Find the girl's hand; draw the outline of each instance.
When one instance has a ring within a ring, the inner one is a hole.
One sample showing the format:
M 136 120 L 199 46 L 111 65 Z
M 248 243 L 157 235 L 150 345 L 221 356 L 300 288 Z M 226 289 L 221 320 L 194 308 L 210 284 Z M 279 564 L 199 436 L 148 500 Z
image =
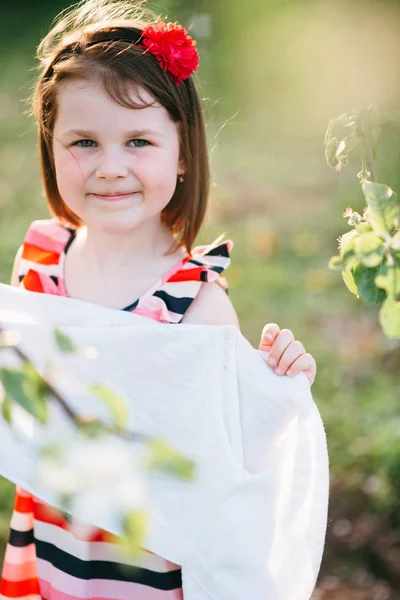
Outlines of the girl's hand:
M 267 362 L 277 375 L 295 376 L 302 371 L 306 374 L 311 386 L 314 381 L 316 373 L 316 363 L 313 357 L 309 353 L 305 353 L 305 349 L 301 342 L 296 340 L 291 330 L 287 329 L 280 330 L 279 326 L 274 323 L 268 323 L 263 329 L 260 343 L 259 350 L 269 352 Z

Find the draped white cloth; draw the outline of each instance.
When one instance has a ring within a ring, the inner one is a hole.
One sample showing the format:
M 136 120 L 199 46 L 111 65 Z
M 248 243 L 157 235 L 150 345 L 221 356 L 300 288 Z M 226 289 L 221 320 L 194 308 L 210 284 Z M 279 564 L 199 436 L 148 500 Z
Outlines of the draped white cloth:
M 139 433 L 160 437 L 196 463 L 196 478 L 190 484 L 167 476 L 148 475 L 150 530 L 143 544 L 145 548 L 182 566 L 184 600 L 307 600 L 311 596 L 320 566 L 326 531 L 329 485 L 328 456 L 324 428 L 304 372 L 293 378 L 277 376 L 265 362 L 263 355 L 252 347 L 236 327 L 230 326 L 165 325 L 137 315 L 67 298 L 35 293 L 0 284 L 0 325 L 20 332 L 22 348 L 39 368 L 43 368 L 49 358 L 60 371 L 59 390 L 76 411 L 106 419 L 107 408 L 92 396 L 77 393 L 77 383 L 107 383 L 126 399 L 129 411 L 128 428 Z M 24 431 L 12 429 L 4 420 L 0 421 L 0 473 L 45 501 L 58 505 L 51 491 L 37 479 L 36 470 L 38 448 L 47 441 L 62 438 L 72 428 L 57 407 L 53 405 L 47 425 L 32 424 Z M 91 360 L 59 354 L 54 343 L 53 329 L 56 325 L 79 346 L 96 346 L 99 357 Z M 118 521 L 111 512 L 100 516 L 94 511 L 93 524 L 116 534 L 120 533 Z M 61 373 L 66 366 L 74 375 L 68 385 Z M 7 350 L 0 353 L 0 363 L 11 360 Z

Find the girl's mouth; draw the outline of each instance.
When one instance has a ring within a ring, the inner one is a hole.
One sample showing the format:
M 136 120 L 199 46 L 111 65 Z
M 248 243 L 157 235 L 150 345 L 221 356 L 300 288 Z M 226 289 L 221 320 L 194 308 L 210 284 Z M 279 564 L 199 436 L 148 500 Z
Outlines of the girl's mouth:
M 138 192 L 133 192 L 131 193 L 120 194 L 114 195 L 105 195 L 93 194 L 94 196 L 100 200 L 107 201 L 116 201 L 126 199 Z

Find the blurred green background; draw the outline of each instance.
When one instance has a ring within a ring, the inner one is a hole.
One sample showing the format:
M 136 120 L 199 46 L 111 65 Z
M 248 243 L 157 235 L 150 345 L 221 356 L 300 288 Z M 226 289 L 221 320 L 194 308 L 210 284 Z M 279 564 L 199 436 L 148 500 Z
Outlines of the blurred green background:
M 356 159 L 340 174 L 330 170 L 325 163 L 323 139 L 329 118 L 376 101 L 382 110 L 397 110 L 400 106 L 400 1 L 258 0 L 166 0 L 148 5 L 191 29 L 201 55 L 199 82 L 207 123 L 213 181 L 211 210 L 198 242 L 207 242 L 223 232 L 236 243 L 227 275 L 231 298 L 239 314 L 243 333 L 256 346 L 264 323 L 275 322 L 282 328 L 290 328 L 316 360 L 318 369 L 312 392 L 325 424 L 331 464 L 331 491 L 327 543 L 314 600 L 398 600 L 400 596 L 400 342 L 385 338 L 378 323 L 379 307 L 365 304 L 347 291 L 339 273 L 326 269 L 330 257 L 337 252 L 337 237 L 350 229 L 342 215 L 347 205 L 362 213 L 364 202 L 356 175 L 362 165 Z M 29 96 L 35 72 L 35 48 L 58 12 L 69 4 L 56 0 L 1 2 L 0 79 L 0 281 L 9 282 L 14 255 L 31 221 L 48 216 L 40 183 L 34 122 L 24 114 L 24 100 Z M 383 129 L 378 178 L 400 192 L 399 127 L 392 123 Z M 7 539 L 14 487 L 0 479 L 0 557 Z

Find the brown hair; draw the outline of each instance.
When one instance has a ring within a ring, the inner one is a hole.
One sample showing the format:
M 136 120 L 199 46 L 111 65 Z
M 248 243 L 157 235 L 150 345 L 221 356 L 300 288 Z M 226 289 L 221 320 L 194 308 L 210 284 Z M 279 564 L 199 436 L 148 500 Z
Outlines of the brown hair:
M 54 126 L 57 114 L 57 84 L 68 79 L 98 80 L 113 100 L 129 108 L 143 108 L 150 105 L 134 103 L 128 92 L 128 87 L 133 84 L 144 87 L 155 100 L 164 106 L 177 126 L 180 136 L 180 152 L 186 168 L 184 182 L 178 184 L 172 198 L 162 213 L 162 221 L 171 231 L 176 241 L 171 251 L 183 245 L 189 254 L 205 216 L 209 191 L 209 174 L 208 154 L 204 121 L 200 100 L 192 75 L 178 87 L 163 70 L 155 57 L 137 45 L 144 27 L 159 20 L 153 12 L 143 8 L 144 0 L 133 2 L 126 0 L 84 0 L 60 13 L 52 28 L 39 45 L 37 51 L 40 73 L 34 84 L 30 112 L 37 120 L 42 183 L 51 214 L 75 226 L 83 225 L 81 219 L 66 206 L 58 191 L 52 145 Z

